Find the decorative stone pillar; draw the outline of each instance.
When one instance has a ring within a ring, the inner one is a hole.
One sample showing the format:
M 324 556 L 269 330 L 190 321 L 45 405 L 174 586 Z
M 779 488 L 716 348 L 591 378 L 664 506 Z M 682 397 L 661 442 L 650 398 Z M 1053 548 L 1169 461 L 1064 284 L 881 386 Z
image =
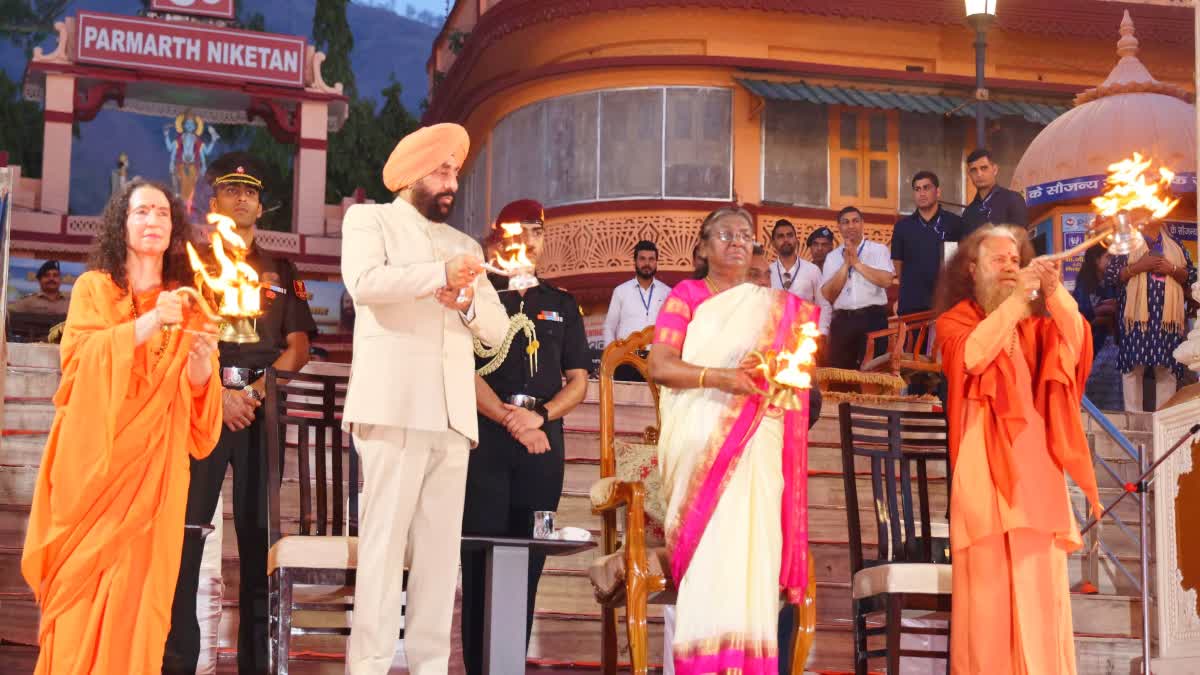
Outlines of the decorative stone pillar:
M 44 135 L 40 211 L 58 214 L 67 214 L 69 205 L 72 144 L 72 129 L 74 114 L 76 81 L 74 75 L 51 73 L 46 75 L 45 90 Z
M 302 235 L 325 236 L 326 159 L 329 115 L 327 103 L 305 101 L 300 103 L 297 111 L 298 123 L 298 140 L 294 165 L 293 210 L 292 230 Z
M 1156 658 L 1152 658 L 1152 670 L 1157 675 L 1191 675 L 1200 672 L 1200 548 L 1191 520 L 1200 509 L 1200 441 L 1193 437 L 1190 445 L 1186 444 L 1161 464 L 1154 474 L 1154 562 L 1156 624 L 1153 629 L 1157 644 Z M 1173 445 L 1200 417 L 1200 399 L 1190 398 L 1154 414 L 1154 459 Z

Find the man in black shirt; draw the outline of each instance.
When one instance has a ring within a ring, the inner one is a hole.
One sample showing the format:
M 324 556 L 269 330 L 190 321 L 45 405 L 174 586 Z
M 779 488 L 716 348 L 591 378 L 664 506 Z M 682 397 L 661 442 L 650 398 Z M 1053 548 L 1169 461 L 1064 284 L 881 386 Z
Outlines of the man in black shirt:
M 976 189 L 975 198 L 964 211 L 962 216 L 965 226 L 961 235 L 963 239 L 977 228 L 987 223 L 1002 225 L 1007 224 L 1028 227 L 1028 216 L 1026 203 L 1022 195 L 997 184 L 999 166 L 993 162 L 990 150 L 979 148 L 970 153 L 967 158 L 968 175 Z
M 292 261 L 265 252 L 254 243 L 256 224 L 262 213 L 263 169 L 249 153 L 236 152 L 224 155 L 211 163 L 207 177 L 213 191 L 209 209 L 234 220 L 238 234 L 251 246 L 245 261 L 260 274 L 262 315 L 255 324 L 260 341 L 246 344 L 219 343 L 221 368 L 235 367 L 248 369 L 251 383 L 240 391 L 226 389 L 222 394 L 224 430 L 210 457 L 192 461 L 185 523 L 204 526 L 212 522 L 228 464 L 233 467 L 233 506 L 240 567 L 239 594 L 238 673 L 245 675 L 267 672 L 267 554 L 268 550 L 266 445 L 265 432 L 258 410 L 265 393 L 264 370 L 270 366 L 289 371 L 299 370 L 308 362 L 310 340 L 317 330 L 307 302 L 307 293 Z M 162 672 L 194 674 L 198 663 L 200 634 L 196 613 L 196 595 L 204 542 L 190 537 L 185 538 Z
M 947 241 L 957 242 L 964 224 L 960 217 L 940 208 L 940 183 L 937 175 L 929 171 L 918 171 L 911 182 L 917 209 L 910 215 L 895 223 L 891 244 L 891 255 L 896 273 L 900 281 L 897 314 L 902 315 L 929 310 L 933 305 L 933 294 L 943 262 L 943 243 Z
M 479 417 L 480 444 L 470 454 L 463 519 L 463 535 L 531 537 L 534 511 L 556 511 L 563 487 L 565 456 L 562 418 L 584 399 L 590 357 L 580 309 L 574 297 L 543 282 L 527 290 L 508 290 L 505 277 L 491 277 L 511 318 L 508 352 L 477 358 L 476 394 Z M 468 675 L 483 673 L 485 577 L 485 553 L 464 548 L 462 552 L 462 622 L 463 656 Z M 496 223 L 521 222 L 528 256 L 536 264 L 544 243 L 543 207 L 533 200 L 521 200 L 503 208 Z M 546 557 L 530 553 L 526 639 L 528 644 L 536 592 Z M 489 257 L 498 243 L 495 229 L 484 250 Z M 476 355 L 482 346 L 476 342 Z

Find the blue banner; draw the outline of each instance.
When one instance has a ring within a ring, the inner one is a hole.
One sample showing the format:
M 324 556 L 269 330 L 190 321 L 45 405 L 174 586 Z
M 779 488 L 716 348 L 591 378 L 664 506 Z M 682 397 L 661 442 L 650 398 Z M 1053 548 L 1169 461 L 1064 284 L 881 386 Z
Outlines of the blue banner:
M 1097 197 L 1105 192 L 1107 176 L 1102 174 L 1068 179 L 1040 184 L 1026 188 L 1025 195 L 1027 206 L 1033 206 L 1061 201 Z M 1194 193 L 1197 189 L 1196 172 L 1177 173 L 1172 182 L 1171 192 L 1175 194 Z
M 1086 238 L 1086 234 L 1096 215 L 1088 213 L 1062 214 L 1061 219 L 1062 252 L 1068 250 L 1082 243 Z M 1082 253 L 1065 260 L 1063 264 L 1063 282 L 1069 290 L 1074 291 L 1075 282 L 1081 268 L 1084 257 Z

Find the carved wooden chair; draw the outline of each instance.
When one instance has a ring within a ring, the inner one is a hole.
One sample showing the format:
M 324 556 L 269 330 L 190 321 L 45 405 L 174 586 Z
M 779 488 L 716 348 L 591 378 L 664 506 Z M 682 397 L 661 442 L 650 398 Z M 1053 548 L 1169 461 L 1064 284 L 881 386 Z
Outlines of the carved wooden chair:
M 349 628 L 342 626 L 294 626 L 293 611 L 341 613 L 351 610 L 357 560 L 358 498 L 360 489 L 359 460 L 350 435 L 341 429 L 347 377 L 271 370 L 266 371 L 266 397 L 263 408 L 267 433 L 268 495 L 269 652 L 271 673 L 287 674 L 290 639 L 294 635 L 349 635 Z M 283 517 L 281 508 L 293 512 L 298 506 L 299 520 L 293 523 Z M 296 474 L 283 481 L 285 466 L 290 474 L 294 457 Z M 296 586 L 304 586 L 303 594 L 298 593 Z
M 952 583 L 947 523 L 939 516 L 948 511 L 950 480 L 947 428 L 944 413 L 868 408 L 842 402 L 839 407 L 844 486 L 850 541 L 855 674 L 866 675 L 870 658 L 886 657 L 888 674 L 898 674 L 901 656 L 945 659 L 950 670 L 948 647 Z M 946 637 L 946 651 L 902 649 L 901 638 L 903 633 Z M 876 554 L 867 555 L 859 509 L 875 511 Z M 855 471 L 859 459 L 870 460 L 871 494 L 867 503 L 860 502 Z M 931 492 L 930 464 L 943 466 L 944 496 Z M 886 649 L 868 649 L 868 637 L 884 635 Z M 884 626 L 867 628 L 867 615 L 883 613 Z M 903 625 L 906 617 L 911 624 L 918 618 L 924 625 Z
M 617 609 L 624 608 L 632 674 L 639 675 L 648 673 L 649 652 L 647 618 L 648 604 L 674 605 L 675 594 L 663 529 L 666 508 L 662 500 L 656 448 L 661 420 L 658 413 L 658 386 L 650 379 L 645 355 L 653 334 L 653 326 L 610 344 L 602 354 L 599 373 L 600 393 L 600 477 L 590 491 L 593 512 L 602 517 L 602 551 L 588 571 L 602 613 L 602 673 L 615 675 L 618 666 Z M 645 429 L 639 444 L 615 438 L 614 371 L 623 364 L 631 365 L 644 376 L 655 403 L 656 424 Z M 815 569 L 810 555 L 808 590 L 793 636 L 792 673 L 802 673 L 815 636 Z M 618 510 L 625 507 L 624 542 L 617 524 Z
M 868 333 L 866 350 L 861 365 L 861 371 L 890 373 L 909 381 L 914 375 L 923 374 L 927 377 L 941 378 L 941 365 L 937 356 L 931 352 L 932 329 L 937 316 L 931 310 L 899 316 L 892 319 L 888 328 Z M 879 356 L 874 356 L 880 340 L 886 340 L 886 350 Z

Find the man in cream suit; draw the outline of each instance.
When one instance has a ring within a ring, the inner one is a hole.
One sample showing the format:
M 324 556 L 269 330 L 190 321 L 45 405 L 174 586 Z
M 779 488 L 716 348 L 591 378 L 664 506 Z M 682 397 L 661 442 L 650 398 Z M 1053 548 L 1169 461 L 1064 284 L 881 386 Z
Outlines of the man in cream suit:
M 458 125 L 442 124 L 420 129 L 399 142 L 383 171 L 384 184 L 399 196 L 391 204 L 357 205 L 347 211 L 343 226 L 342 275 L 356 310 L 352 364 L 344 418 L 362 458 L 364 483 L 361 505 L 355 602 L 346 671 L 352 675 L 382 675 L 388 672 L 402 621 L 402 578 L 406 560 L 410 571 L 404 621 L 407 664 L 412 675 L 443 675 L 447 673 L 469 448 L 478 441 L 472 336 L 499 345 L 508 329 L 508 315 L 490 283 L 481 274 L 482 250 L 474 240 L 444 223 L 457 189 L 457 175 L 470 147 L 466 131 Z

